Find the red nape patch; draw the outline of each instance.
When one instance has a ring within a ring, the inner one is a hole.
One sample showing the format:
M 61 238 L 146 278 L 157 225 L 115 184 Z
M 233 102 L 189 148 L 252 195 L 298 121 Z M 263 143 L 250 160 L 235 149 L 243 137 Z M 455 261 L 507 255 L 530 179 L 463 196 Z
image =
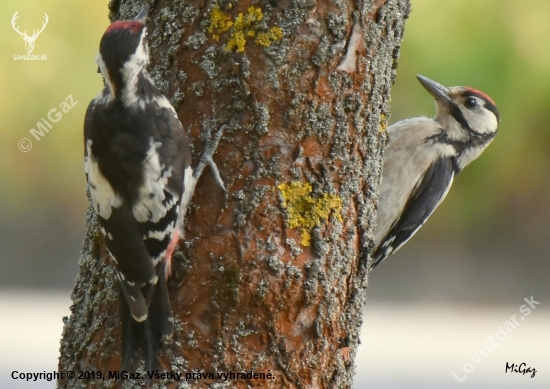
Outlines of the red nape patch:
M 496 105 L 494 101 L 486 94 L 480 91 L 473 88 L 467 87 L 464 88 L 466 89 L 471 93 L 478 96 L 492 104 L 492 105 L 496 107 Z
M 135 20 L 131 20 L 133 21 L 117 21 L 113 23 L 107 28 L 106 33 L 112 32 L 120 30 L 130 30 L 134 32 L 138 32 L 143 28 L 144 24 L 142 22 Z

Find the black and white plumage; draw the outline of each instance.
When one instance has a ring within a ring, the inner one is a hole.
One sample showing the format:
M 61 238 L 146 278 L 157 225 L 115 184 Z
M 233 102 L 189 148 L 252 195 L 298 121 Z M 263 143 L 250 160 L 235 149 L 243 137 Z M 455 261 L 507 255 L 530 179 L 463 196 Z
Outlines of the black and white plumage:
M 372 256 L 371 268 L 377 265 L 407 242 L 425 222 L 444 199 L 450 189 L 454 176 L 480 155 L 495 137 L 500 118 L 495 103 L 484 93 L 468 87 L 455 87 L 447 88 L 425 77 L 418 75 L 418 80 L 435 99 L 437 112 L 434 119 L 423 117 L 404 120 L 394 124 L 387 129 L 388 140 L 383 159 L 383 175 L 378 207 L 378 219 L 375 237 L 375 250 Z
M 146 69 L 149 59 L 146 28 L 144 23 L 147 13 L 147 7 L 134 20 L 113 22 L 103 35 L 97 60 L 106 83 L 105 89 L 90 103 L 86 113 L 84 128 L 85 150 L 85 168 L 90 194 L 108 250 L 116 265 L 121 286 L 121 316 L 123 328 L 123 369 L 127 367 L 139 349 L 143 349 L 146 370 L 151 371 L 159 367 L 158 358 L 162 337 L 170 338 L 174 328 L 167 287 L 172 254 L 182 234 L 185 213 L 199 176 L 206 164 L 210 164 L 219 179 L 212 157 L 222 131 L 207 150 L 195 172 L 191 169 L 191 156 L 188 139 L 173 107 L 155 86 Z

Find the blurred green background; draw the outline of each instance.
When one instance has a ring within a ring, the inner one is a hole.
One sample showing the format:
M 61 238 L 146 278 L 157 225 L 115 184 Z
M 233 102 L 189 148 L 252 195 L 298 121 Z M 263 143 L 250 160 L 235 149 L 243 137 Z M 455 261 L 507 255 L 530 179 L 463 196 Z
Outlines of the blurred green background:
M 425 75 L 447 86 L 460 85 L 472 86 L 490 95 L 496 103 L 502 116 L 498 136 L 482 157 L 467 169 L 451 192 L 445 207 L 437 212 L 437 221 L 431 221 L 433 231 L 442 230 L 465 237 L 474 235 L 484 239 L 496 234 L 496 230 L 511 228 L 525 237 L 539 242 L 537 231 L 549 227 L 550 176 L 548 169 L 550 156 L 550 0 L 504 0 L 412 1 L 413 12 L 406 26 L 395 86 L 392 92 L 392 122 L 421 114 L 431 116 L 434 112 L 432 100 L 413 76 L 417 73 Z
M 507 303 L 522 294 L 549 298 L 550 250 L 550 0 L 462 0 L 458 1 L 412 0 L 412 13 L 406 24 L 396 83 L 392 91 L 392 122 L 419 115 L 434 116 L 434 102 L 414 77 L 422 74 L 447 86 L 462 85 L 471 86 L 488 94 L 496 103 L 502 116 L 497 137 L 484 153 L 457 177 L 446 199 L 426 224 L 407 245 L 380 266 L 380 273 L 371 276 L 370 291 L 372 298 L 404 300 L 459 300 L 471 303 Z
M 502 118 L 498 137 L 482 156 L 458 176 L 448 198 L 411 242 L 381 266 L 372 277 L 371 298 L 430 298 L 429 290 L 413 281 L 416 277 L 426 280 L 451 280 L 457 288 L 449 288 L 442 282 L 441 295 L 449 299 L 494 299 L 502 302 L 503 284 L 529 282 L 541 283 L 549 273 L 547 257 L 550 252 L 550 130 L 550 0 L 463 0 L 457 1 L 413 0 L 411 17 L 407 22 L 395 87 L 392 91 L 392 123 L 408 117 L 434 114 L 433 101 L 417 81 L 414 75 L 422 74 L 448 86 L 467 85 L 487 92 L 498 105 Z M 82 122 L 87 103 L 103 88 L 94 60 L 100 38 L 108 23 L 107 0 L 70 2 L 57 0 L 33 1 L 7 0 L 0 5 L 0 41 L 3 48 L 0 62 L 2 130 L 0 176 L 0 286 L 71 288 L 77 271 L 77 260 L 84 230 L 83 220 L 86 204 L 82 154 Z M 9 24 L 15 11 L 19 11 L 18 26 L 29 31 L 40 27 L 44 13 L 49 14 L 49 23 L 37 39 L 33 54 L 46 54 L 46 61 L 14 61 L 14 54 L 25 54 L 24 42 Z M 78 103 L 38 142 L 29 132 L 51 109 L 58 107 L 70 94 Z M 468 294 L 461 285 L 472 283 L 471 277 L 488 277 L 500 273 L 494 288 L 489 285 Z M 377 282 L 399 284 L 413 293 L 378 291 Z M 32 141 L 32 149 L 25 153 L 17 148 L 22 137 Z
M 83 218 L 86 209 L 85 180 L 83 172 L 83 156 L 82 128 L 84 113 L 89 102 L 100 90 L 103 84 L 94 61 L 102 34 L 109 24 L 107 7 L 108 1 L 6 0 L 0 4 L 0 43 L 2 50 L 0 61 L 0 116 L 2 125 L 0 147 L 0 268 L 0 287 L 71 288 L 76 275 L 78 255 L 84 231 Z M 56 123 L 51 123 L 53 128 L 38 142 L 29 132 L 52 109 L 58 108 L 70 94 L 78 103 Z M 33 54 L 46 55 L 47 59 L 42 61 L 15 60 L 14 55 L 26 55 L 24 40 L 12 29 L 11 20 L 17 10 L 19 17 L 15 22 L 21 32 L 27 30 L 27 36 L 42 26 L 44 14 L 48 14 L 49 22 L 36 40 Z M 32 148 L 26 154 L 18 149 L 18 143 L 23 137 L 32 141 Z

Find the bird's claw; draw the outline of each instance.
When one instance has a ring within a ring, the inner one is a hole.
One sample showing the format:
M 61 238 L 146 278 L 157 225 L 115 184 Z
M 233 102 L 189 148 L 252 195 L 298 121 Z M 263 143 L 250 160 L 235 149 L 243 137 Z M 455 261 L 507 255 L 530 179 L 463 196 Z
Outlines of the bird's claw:
M 226 192 L 228 192 L 222 179 L 218 168 L 216 164 L 213 159 L 213 156 L 217 149 L 220 140 L 227 125 L 225 123 L 216 133 L 213 138 L 206 143 L 205 149 L 202 156 L 200 161 L 193 174 L 195 182 L 197 182 L 201 175 L 205 167 L 209 165 L 214 175 L 215 180 L 222 188 Z

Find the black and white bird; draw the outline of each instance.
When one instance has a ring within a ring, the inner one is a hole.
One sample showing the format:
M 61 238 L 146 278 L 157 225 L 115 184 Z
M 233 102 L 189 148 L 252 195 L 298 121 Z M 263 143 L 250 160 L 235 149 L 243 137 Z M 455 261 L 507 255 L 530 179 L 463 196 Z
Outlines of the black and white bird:
M 388 139 L 383 159 L 382 185 L 380 190 L 377 228 L 374 241 L 375 249 L 372 258 L 371 267 L 375 267 L 409 240 L 426 221 L 444 199 L 451 186 L 454 176 L 480 155 L 495 137 L 500 117 L 495 104 L 486 94 L 468 87 L 445 87 L 434 81 L 418 74 L 417 79 L 435 99 L 437 112 L 435 118 L 420 117 L 404 120 L 394 124 L 387 129 Z
M 84 122 L 85 168 L 89 191 L 108 250 L 116 265 L 121 287 L 121 308 L 123 356 L 122 367 L 126 369 L 139 349 L 143 350 L 146 370 L 151 371 L 159 367 L 158 356 L 162 337 L 171 338 L 174 328 L 167 287 L 167 279 L 170 274 L 172 254 L 182 234 L 185 213 L 199 176 L 206 165 L 211 165 L 220 183 L 219 172 L 211 159 L 222 133 L 221 129 L 208 145 L 197 169 L 192 170 L 189 141 L 175 110 L 154 84 L 146 69 L 149 57 L 145 20 L 149 11 L 145 7 L 134 20 L 114 22 L 108 27 L 101 40 L 97 61 L 105 81 L 105 89 L 89 104 Z

